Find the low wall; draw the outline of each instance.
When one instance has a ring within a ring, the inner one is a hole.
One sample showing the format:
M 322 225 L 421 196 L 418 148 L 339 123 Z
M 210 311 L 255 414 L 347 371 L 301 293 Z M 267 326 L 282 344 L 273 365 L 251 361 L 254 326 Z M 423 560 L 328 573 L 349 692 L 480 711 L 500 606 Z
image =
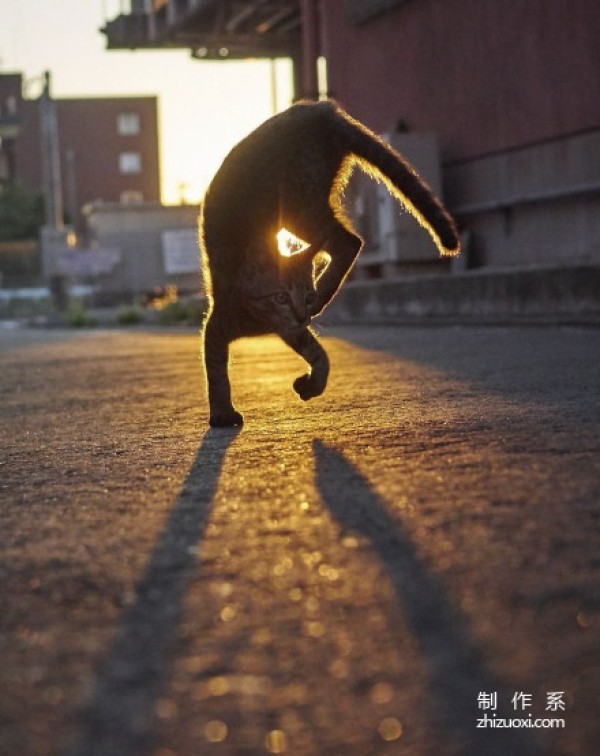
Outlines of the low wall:
M 469 271 L 460 274 L 427 276 L 401 279 L 347 282 L 324 315 L 321 322 L 333 324 L 367 323 L 371 324 L 450 321 L 454 322 L 493 323 L 519 321 L 600 324 L 600 266 L 588 265 L 566 268 L 534 268 L 516 271 Z

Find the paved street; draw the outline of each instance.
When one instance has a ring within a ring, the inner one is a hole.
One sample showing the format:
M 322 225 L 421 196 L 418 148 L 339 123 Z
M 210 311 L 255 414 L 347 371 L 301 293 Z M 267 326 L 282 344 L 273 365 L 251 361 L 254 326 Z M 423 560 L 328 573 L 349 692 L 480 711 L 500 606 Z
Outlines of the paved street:
M 600 499 L 600 332 L 594 328 L 445 328 L 325 329 L 324 340 L 333 367 L 325 396 L 303 405 L 290 388 L 302 362 L 274 337 L 238 343 L 231 373 L 235 400 L 247 422 L 240 432 L 208 430 L 197 334 L 163 332 L 0 331 L 0 753 L 4 756 L 94 756 L 252 754 L 450 756 L 594 756 L 599 741 L 598 503 Z M 564 727 L 537 729 L 526 723 L 564 719 Z M 490 728 L 491 719 L 519 719 L 512 727 Z

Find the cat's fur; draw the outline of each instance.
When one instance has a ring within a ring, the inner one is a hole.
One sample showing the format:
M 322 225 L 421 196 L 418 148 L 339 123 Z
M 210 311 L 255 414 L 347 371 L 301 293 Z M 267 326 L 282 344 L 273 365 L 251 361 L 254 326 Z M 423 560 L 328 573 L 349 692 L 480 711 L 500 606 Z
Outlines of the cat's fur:
M 301 102 L 268 120 L 234 147 L 215 176 L 203 202 L 200 239 L 211 306 L 204 328 L 204 351 L 211 426 L 240 426 L 243 420 L 232 404 L 228 368 L 228 345 L 239 337 L 276 333 L 310 365 L 310 372 L 294 381 L 294 389 L 303 401 L 323 393 L 329 373 L 328 357 L 308 326 L 312 318 L 326 307 L 349 272 L 363 244 L 353 229 L 341 206 L 341 194 L 355 163 L 384 184 L 429 232 L 442 255 L 456 255 L 460 248 L 454 223 L 436 197 L 407 162 L 367 128 L 343 112 L 333 101 L 314 103 Z M 286 258 L 279 254 L 275 235 L 282 226 L 311 245 L 303 252 Z

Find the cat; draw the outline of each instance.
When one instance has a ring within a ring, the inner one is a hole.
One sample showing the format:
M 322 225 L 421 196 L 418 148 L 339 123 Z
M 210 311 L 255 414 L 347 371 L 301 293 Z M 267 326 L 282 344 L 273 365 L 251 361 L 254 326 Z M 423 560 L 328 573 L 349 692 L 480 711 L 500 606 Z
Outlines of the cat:
M 355 164 L 383 183 L 428 231 L 442 256 L 459 254 L 459 242 L 454 222 L 438 200 L 405 159 L 331 100 L 316 102 L 300 102 L 267 120 L 232 149 L 212 180 L 203 201 L 200 219 L 200 242 L 210 307 L 203 329 L 203 347 L 211 427 L 242 426 L 244 417 L 232 405 L 228 366 L 229 343 L 241 337 L 276 333 L 310 365 L 310 372 L 296 379 L 292 387 L 303 401 L 320 395 L 325 390 L 330 366 L 327 354 L 308 326 L 313 318 L 324 310 L 348 274 L 363 244 L 342 208 L 343 191 Z

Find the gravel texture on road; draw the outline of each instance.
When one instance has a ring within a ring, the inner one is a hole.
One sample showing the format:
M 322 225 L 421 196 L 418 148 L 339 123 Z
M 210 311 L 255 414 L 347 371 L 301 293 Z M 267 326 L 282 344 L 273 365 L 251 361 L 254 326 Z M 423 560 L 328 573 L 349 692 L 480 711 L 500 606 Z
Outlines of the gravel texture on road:
M 593 328 L 334 328 L 322 335 L 333 365 L 325 395 L 304 405 L 292 392 L 292 381 L 304 370 L 301 361 L 274 337 L 236 343 L 231 367 L 234 398 L 247 423 L 241 431 L 209 430 L 197 333 L 0 331 L 0 581 L 0 754 L 23 756 L 195 756 L 199 754 L 270 754 L 452 756 L 593 756 L 600 741 L 598 718 L 599 670 L 598 517 L 600 494 L 600 333 Z M 564 728 L 476 727 L 482 719 L 564 719 Z

